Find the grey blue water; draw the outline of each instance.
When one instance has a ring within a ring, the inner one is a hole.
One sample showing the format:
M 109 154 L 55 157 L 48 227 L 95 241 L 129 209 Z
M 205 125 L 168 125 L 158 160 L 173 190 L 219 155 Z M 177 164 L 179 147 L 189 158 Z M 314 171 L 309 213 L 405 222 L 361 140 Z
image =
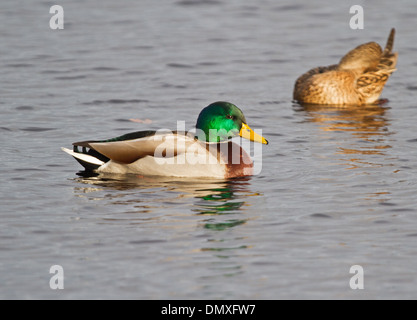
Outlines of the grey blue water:
M 417 299 L 417 225 L 416 192 L 417 180 L 416 23 L 417 3 L 413 1 L 274 1 L 121 0 L 65 1 L 0 1 L 0 299 Z M 201 109 L 217 100 L 231 101 L 242 109 L 250 126 L 261 130 L 271 144 L 262 147 L 262 171 L 256 176 L 228 181 L 174 179 L 137 176 L 82 176 L 80 164 L 59 149 L 79 140 L 110 138 L 133 131 L 176 127 L 178 120 L 185 121 L 187 128 L 192 128 Z M 375 41 L 384 45 L 391 27 L 397 30 L 394 50 L 399 52 L 398 69 L 390 78 L 381 97 L 389 100 L 384 105 L 345 109 L 337 108 L 304 107 L 292 102 L 292 88 L 297 77 L 312 67 L 334 64 L 349 50 L 364 42 Z M 64 12 L 64 30 L 51 30 L 49 8 L 55 4 L 62 5 Z M 364 10 L 364 30 L 350 29 L 350 6 L 360 4 Z M 52 265 L 63 266 L 64 289 L 51 289 Z M 351 289 L 352 265 L 363 267 L 364 289 Z

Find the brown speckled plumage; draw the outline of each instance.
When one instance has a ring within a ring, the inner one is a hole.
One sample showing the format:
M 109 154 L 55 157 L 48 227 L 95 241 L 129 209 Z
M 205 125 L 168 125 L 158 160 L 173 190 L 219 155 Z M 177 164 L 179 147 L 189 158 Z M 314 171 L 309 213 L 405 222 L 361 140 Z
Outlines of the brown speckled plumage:
M 349 52 L 340 60 L 339 64 L 323 67 L 318 67 L 311 70 L 299 77 L 296 82 L 294 88 L 293 99 L 301 103 L 322 104 L 354 105 L 372 104 L 377 102 L 384 87 L 389 77 L 395 70 L 398 54 L 392 52 L 395 33 L 395 29 L 392 29 L 384 51 L 377 43 L 373 42 L 366 43 L 359 46 Z

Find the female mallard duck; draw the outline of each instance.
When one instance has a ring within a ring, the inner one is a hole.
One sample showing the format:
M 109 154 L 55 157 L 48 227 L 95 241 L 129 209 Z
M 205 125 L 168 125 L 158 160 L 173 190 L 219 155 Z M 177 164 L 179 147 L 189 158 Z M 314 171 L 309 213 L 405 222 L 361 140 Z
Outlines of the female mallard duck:
M 239 145 L 227 140 L 233 137 L 238 136 L 257 142 L 268 144 L 267 140 L 253 131 L 247 124 L 242 111 L 233 104 L 226 102 L 216 102 L 203 109 L 199 115 L 196 125 L 196 132 L 162 131 L 143 131 L 130 133 L 113 139 L 97 141 L 86 141 L 73 143 L 73 151 L 65 148 L 63 150 L 71 155 L 88 171 L 125 174 L 131 173 L 146 175 L 185 177 L 200 177 L 227 178 L 253 175 L 253 162 L 250 157 Z
M 394 72 L 397 61 L 398 53 L 392 53 L 395 31 L 393 28 L 390 34 L 384 52 L 377 43 L 371 42 L 361 45 L 352 50 L 344 56 L 338 64 L 325 67 L 318 67 L 311 70 L 298 78 L 295 84 L 293 98 L 300 103 L 321 104 L 359 105 L 376 103 L 390 75 Z

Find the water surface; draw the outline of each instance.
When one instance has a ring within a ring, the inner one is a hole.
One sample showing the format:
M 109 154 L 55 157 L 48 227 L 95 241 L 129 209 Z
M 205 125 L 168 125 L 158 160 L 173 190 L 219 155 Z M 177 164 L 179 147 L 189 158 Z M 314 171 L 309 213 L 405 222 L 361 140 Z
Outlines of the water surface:
M 81 1 L 64 2 L 65 29 L 53 31 L 49 27 L 49 2 L 17 0 L 0 3 L 0 63 L 2 74 L 0 81 L 1 203 L 0 254 L 0 299 L 261 299 L 384 299 L 417 299 L 417 277 L 416 144 L 415 23 L 416 2 L 404 0 L 395 5 L 388 1 L 363 1 L 339 4 L 322 0 L 310 4 L 299 1 L 263 1 L 255 4 L 247 1 L 158 1 Z M 228 181 L 175 179 L 134 176 L 82 176 L 79 164 L 59 150 L 75 141 L 109 138 L 133 131 L 176 127 L 177 120 L 185 121 L 187 128 L 193 127 L 200 109 L 217 100 L 231 101 L 242 109 L 251 128 L 261 128 L 270 145 L 263 147 L 262 172 L 256 176 Z M 382 97 L 390 100 L 383 105 L 348 109 L 317 106 L 301 106 L 292 102 L 292 87 L 296 78 L 311 67 L 336 63 L 347 51 L 364 42 L 375 41 L 384 45 L 391 27 L 397 27 L 395 50 L 399 51 L 398 69 L 389 80 Z M 361 3 L 365 11 L 365 30 L 350 30 L 349 7 Z M 65 273 L 65 290 L 50 290 L 49 267 L 61 264 Z M 365 269 L 365 290 L 352 290 L 349 285 L 351 265 L 359 265 Z

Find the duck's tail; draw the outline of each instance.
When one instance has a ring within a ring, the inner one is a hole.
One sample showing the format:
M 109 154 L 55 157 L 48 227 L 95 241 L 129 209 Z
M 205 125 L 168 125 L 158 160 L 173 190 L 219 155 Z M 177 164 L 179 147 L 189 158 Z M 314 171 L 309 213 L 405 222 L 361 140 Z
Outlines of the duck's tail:
M 394 43 L 395 32 L 395 28 L 392 28 L 387 41 L 385 48 L 382 53 L 378 64 L 377 68 L 373 70 L 369 70 L 360 76 L 357 80 L 357 88 L 362 95 L 365 102 L 369 104 L 374 103 L 378 100 L 381 93 L 387 81 L 392 73 L 397 70 L 395 68 L 397 63 L 398 53 L 396 52 L 392 52 Z
M 392 52 L 394 44 L 395 32 L 395 28 L 392 28 L 387 41 L 385 48 L 381 57 L 381 59 L 378 68 L 383 69 L 389 69 L 393 71 L 395 69 L 398 57 L 398 53 L 394 53 Z
M 110 159 L 105 159 L 104 156 L 95 151 L 91 149 L 87 150 L 87 148 L 83 147 L 81 151 L 78 148 L 78 146 L 74 146 L 74 149 L 72 150 L 65 148 L 61 148 L 62 150 L 72 156 L 88 171 L 93 171 L 97 169 Z
M 395 28 L 392 28 L 390 33 L 384 50 L 384 54 L 387 53 L 391 53 L 393 48 L 395 33 Z

